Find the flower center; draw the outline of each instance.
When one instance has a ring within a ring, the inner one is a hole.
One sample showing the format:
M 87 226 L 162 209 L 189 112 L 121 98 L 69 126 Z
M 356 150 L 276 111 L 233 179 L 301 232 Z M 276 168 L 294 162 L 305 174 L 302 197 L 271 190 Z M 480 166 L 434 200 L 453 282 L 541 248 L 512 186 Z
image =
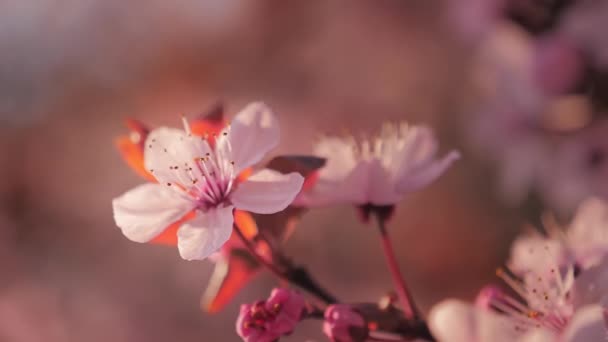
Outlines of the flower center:
M 266 326 L 266 323 L 275 321 L 276 317 L 280 312 L 281 308 L 281 304 L 276 304 L 269 310 L 266 306 L 266 301 L 260 301 L 255 303 L 251 309 L 249 317 L 243 323 L 244 327 L 248 329 L 252 328 L 258 330 L 264 331 L 268 330 Z
M 570 292 L 573 283 L 575 266 L 570 264 L 561 267 L 549 264 L 546 269 L 536 270 L 530 270 L 519 280 L 502 269 L 497 270 L 497 275 L 521 297 L 521 301 L 505 294 L 496 294 L 490 301 L 491 306 L 498 311 L 508 315 L 515 325 L 515 331 L 524 332 L 530 329 L 543 327 L 561 333 L 572 316 L 573 308 Z
M 235 171 L 234 162 L 229 159 L 231 147 L 227 141 L 229 151 L 223 151 L 217 148 L 217 144 L 213 144 L 209 143 L 210 152 L 201 152 L 205 155 L 191 155 L 186 154 L 182 157 L 173 158 L 172 163 L 168 167 L 172 175 L 164 185 L 172 187 L 184 192 L 194 200 L 197 204 L 196 208 L 203 211 L 224 205 L 229 203 L 229 195 L 234 189 L 237 182 Z M 180 137 L 180 141 L 188 139 L 202 139 L 207 140 L 207 137 L 197 137 L 192 135 L 188 122 L 183 118 L 184 127 L 187 137 Z M 161 145 L 159 153 L 169 153 L 168 149 Z M 149 148 L 157 148 L 155 139 L 152 139 Z M 228 136 L 228 132 L 224 130 L 222 137 Z M 148 170 L 154 174 L 156 170 Z

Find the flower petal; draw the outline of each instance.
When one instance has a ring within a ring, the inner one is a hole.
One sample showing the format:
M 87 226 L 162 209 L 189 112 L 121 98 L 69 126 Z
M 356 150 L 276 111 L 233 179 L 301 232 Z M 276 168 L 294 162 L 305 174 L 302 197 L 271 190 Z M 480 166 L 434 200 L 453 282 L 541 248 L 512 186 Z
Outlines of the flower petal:
M 302 192 L 298 197 L 295 204 L 301 206 L 314 207 L 347 203 L 360 205 L 369 202 L 368 196 L 370 183 L 371 163 L 363 161 L 358 163 L 352 171 L 343 179 L 338 180 L 328 179 L 319 176 L 312 189 Z
M 483 310 L 457 300 L 446 300 L 433 308 L 429 316 L 429 326 L 433 335 L 438 341 L 447 342 L 483 342 L 487 341 L 498 342 L 510 342 L 515 341 L 518 332 L 514 330 L 512 324 L 507 319 L 492 312 Z
M 184 130 L 162 127 L 152 131 L 149 135 L 145 142 L 144 163 L 147 170 L 151 172 L 158 181 L 163 184 L 170 183 L 175 183 L 184 185 L 188 185 L 196 179 L 202 179 L 202 175 L 199 168 L 195 166 L 195 159 L 205 157 L 207 153 L 211 153 L 211 149 L 207 142 L 201 138 L 187 133 Z
M 573 299 L 573 303 L 576 308 L 598 303 L 604 300 L 608 299 L 608 293 L 606 290 L 608 287 L 608 257 L 605 257 L 599 264 L 586 269 L 577 276 L 574 282 Z
M 206 258 L 221 248 L 228 240 L 232 232 L 233 220 L 232 206 L 213 209 L 201 214 L 195 219 L 184 224 L 178 231 L 178 247 L 181 257 L 186 260 L 201 260 Z
M 314 155 L 321 157 L 326 158 L 325 165 L 319 170 L 319 177 L 323 179 L 332 180 L 340 180 L 348 176 L 348 175 L 357 165 L 357 160 L 355 154 L 355 142 L 351 139 L 349 140 L 337 137 L 323 137 L 314 145 Z
M 582 203 L 578 209 L 568 232 L 568 240 L 577 255 L 577 261 L 584 266 L 595 264 L 608 251 L 608 230 L 605 229 L 608 224 L 608 203 L 600 198 L 589 198 Z
M 525 334 L 518 342 L 550 342 L 561 341 L 557 335 L 553 332 L 543 328 L 538 329 L 533 329 Z
M 245 182 L 239 185 L 231 197 L 232 203 L 238 208 L 244 210 L 262 214 L 272 214 L 284 210 L 294 199 L 301 189 L 304 181 L 304 179 L 300 174 L 295 172 L 287 174 L 283 174 L 279 172 L 268 169 L 264 169 L 254 174 Z
M 138 186 L 113 200 L 114 219 L 118 227 L 120 227 L 124 235 L 132 241 L 143 243 L 151 240 L 160 234 L 167 227 L 181 218 L 194 208 L 195 204 L 186 197 L 176 191 L 157 184 L 148 183 Z
M 217 140 L 217 152 L 222 155 L 227 160 L 234 161 L 235 173 L 238 174 L 244 169 L 257 163 L 271 150 L 277 146 L 280 136 L 280 132 L 278 123 L 270 108 L 258 101 L 247 106 L 235 116 L 229 127 L 225 128 Z
M 460 153 L 456 151 L 452 151 L 441 159 L 432 161 L 423 166 L 420 167 L 407 174 L 400 176 L 397 186 L 398 191 L 405 193 L 415 191 L 430 184 L 442 174 L 443 174 L 448 167 L 450 167 L 452 163 L 460 158 Z
M 603 310 L 600 305 L 589 305 L 576 311 L 564 333 L 563 341 L 568 342 L 606 341 L 607 331 L 606 322 L 604 321 Z

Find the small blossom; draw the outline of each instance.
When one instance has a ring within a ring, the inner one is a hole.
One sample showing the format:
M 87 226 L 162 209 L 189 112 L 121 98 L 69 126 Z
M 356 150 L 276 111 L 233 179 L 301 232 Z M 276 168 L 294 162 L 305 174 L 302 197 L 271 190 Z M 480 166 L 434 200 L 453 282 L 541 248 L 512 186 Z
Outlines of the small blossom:
M 427 186 L 442 174 L 459 156 L 458 152 L 452 151 L 443 157 L 437 158 L 437 142 L 431 130 L 424 126 L 411 126 L 405 123 L 397 125 L 385 125 L 378 137 L 371 139 L 362 139 L 358 141 L 353 138 L 326 137 L 320 140 L 315 147 L 314 154 L 327 159 L 326 165 L 319 171 L 316 184 L 310 190 L 304 191 L 297 201 L 299 205 L 315 206 L 342 203 L 351 203 L 357 205 L 391 206 L 397 203 L 406 194 Z
M 348 305 L 336 304 L 328 307 L 324 313 L 325 320 L 323 324 L 323 332 L 334 342 L 359 342 L 364 341 L 368 334 L 368 330 L 366 326 L 366 322 L 360 314 L 354 311 L 352 307 Z
M 297 173 L 283 174 L 267 169 L 256 172 L 245 180 L 239 178 L 240 173 L 260 161 L 279 141 L 279 128 L 272 112 L 263 104 L 255 103 L 248 106 L 237 115 L 231 125 L 223 129 L 211 145 L 207 140 L 192 134 L 188 123 L 184 120 L 184 130 L 163 127 L 150 132 L 145 142 L 144 163 L 146 170 L 156 178 L 157 184 L 150 183 L 141 185 L 113 200 L 114 216 L 116 223 L 127 237 L 136 242 L 147 242 L 162 234 L 168 226 L 187 217 L 177 231 L 178 247 L 181 256 L 187 260 L 204 259 L 219 249 L 229 238 L 232 232 L 234 208 L 264 214 L 274 213 L 283 210 L 291 203 L 302 187 L 303 177 Z
M 304 299 L 301 295 L 294 291 L 286 289 L 274 289 L 269 298 L 265 301 L 259 301 L 253 304 L 248 304 L 242 305 L 236 325 L 236 330 L 239 336 L 246 342 L 272 342 L 277 340 L 282 336 L 292 333 L 296 326 L 304 316 L 306 307 Z

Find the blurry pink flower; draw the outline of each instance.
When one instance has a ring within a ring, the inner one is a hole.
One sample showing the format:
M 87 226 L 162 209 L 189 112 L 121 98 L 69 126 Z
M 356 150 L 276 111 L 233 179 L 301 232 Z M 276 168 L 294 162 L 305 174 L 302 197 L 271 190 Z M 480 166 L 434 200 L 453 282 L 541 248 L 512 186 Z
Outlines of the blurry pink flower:
M 474 307 L 468 304 L 455 300 L 447 300 L 435 306 L 429 316 L 429 326 L 435 338 L 440 342 L 585 342 L 606 341 L 606 326 L 603 315 L 603 308 L 599 305 L 590 305 L 578 309 L 566 323 L 558 328 L 544 325 L 539 326 L 534 312 L 516 317 L 511 317 Z M 553 322 L 557 325 L 562 323 L 558 321 Z
M 278 340 L 281 336 L 291 334 L 304 315 L 306 306 L 304 299 L 301 295 L 294 291 L 286 289 L 274 289 L 269 298 L 265 301 L 259 301 L 253 304 L 242 304 L 236 326 L 236 330 L 239 336 L 246 342 L 272 342 Z
M 327 308 L 324 315 L 325 319 L 323 326 L 323 332 L 334 342 L 358 342 L 365 341 L 368 334 L 366 323 L 362 316 L 358 313 L 349 305 L 337 304 L 336 305 L 332 305 Z
M 456 33 L 458 33 L 460 38 L 468 42 L 477 43 L 485 37 L 493 28 L 501 18 L 504 6 L 505 0 L 451 0 L 447 2 L 447 20 Z
M 582 79 L 585 67 L 583 57 L 576 44 L 562 35 L 554 35 L 537 41 L 535 45 L 533 68 L 533 75 L 537 85 L 547 94 L 556 95 L 562 94 L 573 89 Z
M 426 186 L 435 180 L 460 156 L 458 152 L 452 151 L 442 158 L 437 158 L 437 142 L 431 130 L 424 126 L 411 126 L 405 123 L 397 125 L 385 125 L 382 129 L 380 135 L 373 139 L 363 139 L 358 142 L 355 138 L 323 137 L 315 147 L 314 154 L 327 159 L 326 165 L 319 171 L 317 181 L 311 189 L 302 193 L 296 203 L 309 206 L 316 206 L 340 203 L 350 203 L 358 205 L 370 204 L 377 206 L 395 205 L 403 196 Z
M 573 228 L 556 238 L 554 230 L 549 230 L 549 236 L 529 235 L 517 239 L 513 245 L 510 258 L 508 262 L 510 273 L 499 269 L 496 274 L 519 295 L 517 299 L 494 287 L 488 287 L 481 292 L 476 301 L 476 310 L 452 303 L 434 311 L 442 312 L 436 322 L 431 321 L 431 329 L 441 341 L 458 341 L 462 339 L 447 339 L 447 324 L 461 324 L 469 326 L 458 333 L 464 341 L 597 341 L 590 337 L 606 336 L 605 325 L 602 308 L 608 300 L 608 260 L 605 251 L 601 255 L 605 258 L 593 265 L 582 263 L 583 256 L 571 247 L 573 236 L 581 236 L 578 243 L 580 247 L 590 248 L 592 243 L 589 239 L 597 226 L 601 226 L 603 209 L 599 202 L 591 202 L 583 206 L 579 214 L 587 216 L 589 221 L 580 221 L 576 224 L 592 223 L 593 228 L 585 227 L 585 231 L 573 233 Z M 469 315 L 467 319 L 456 319 L 457 323 L 446 322 L 447 312 L 457 312 Z
M 554 162 L 550 172 L 546 173 L 543 179 L 543 191 L 547 200 L 553 207 L 566 212 L 573 210 L 585 199 L 593 196 L 608 198 L 608 157 L 608 140 L 605 135 L 608 130 L 608 120 L 599 121 L 569 137 L 559 146 L 554 155 Z
M 231 237 L 233 222 L 233 208 L 264 214 L 274 213 L 285 209 L 293 200 L 302 187 L 303 177 L 297 173 L 283 174 L 267 169 L 260 170 L 242 182 L 238 177 L 241 172 L 261 160 L 279 142 L 279 127 L 273 114 L 263 103 L 252 103 L 236 115 L 231 125 L 225 128 L 216 139 L 213 147 L 204 139 L 191 134 L 189 124 L 184 120 L 185 131 L 164 127 L 151 131 L 145 142 L 144 164 L 147 170 L 158 180 L 158 184 L 150 183 L 141 185 L 113 200 L 114 218 L 126 237 L 136 242 L 147 242 L 159 235 L 170 225 L 194 212 L 194 218 L 182 224 L 177 233 L 179 254 L 186 260 L 203 259 L 219 249 Z
M 508 268 L 520 277 L 529 272 L 541 272 L 549 268 L 561 268 L 571 263 L 579 271 L 595 266 L 608 255 L 608 203 L 598 198 L 589 198 L 580 205 L 570 225 L 563 231 L 557 227 L 547 227 L 547 236 L 536 233 L 528 234 L 516 239 L 512 246 Z
M 560 212 L 567 212 L 575 207 L 581 199 L 594 193 L 583 185 L 574 187 L 569 184 L 589 183 L 586 177 L 573 178 L 565 173 L 574 173 L 573 169 L 585 167 L 584 157 L 587 153 L 567 153 L 562 146 L 566 136 L 588 125 L 592 117 L 591 102 L 587 96 L 563 93 L 578 86 L 583 76 L 584 66 L 578 46 L 566 36 L 557 33 L 538 41 L 515 25 L 501 24 L 485 41 L 479 52 L 476 68 L 477 83 L 482 91 L 483 102 L 474 118 L 466 123 L 467 135 L 475 146 L 492 161 L 497 163 L 503 190 L 507 200 L 514 204 L 519 203 L 534 191 L 553 208 Z M 561 162 L 569 155 L 570 164 Z M 581 138 L 577 137 L 572 144 L 579 143 Z
M 566 13 L 562 20 L 560 31 L 570 39 L 577 42 L 585 51 L 592 63 L 602 68 L 608 67 L 608 48 L 605 32 L 608 27 L 606 20 L 608 13 L 608 3 L 604 1 L 576 1 L 573 5 Z

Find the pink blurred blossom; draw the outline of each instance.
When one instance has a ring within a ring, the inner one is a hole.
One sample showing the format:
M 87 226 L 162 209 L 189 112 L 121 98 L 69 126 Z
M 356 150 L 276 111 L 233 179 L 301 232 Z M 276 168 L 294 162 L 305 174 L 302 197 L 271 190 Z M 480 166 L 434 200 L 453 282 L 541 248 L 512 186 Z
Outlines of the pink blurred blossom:
M 598 122 L 570 136 L 557 146 L 551 168 L 545 174 L 542 180 L 543 191 L 546 195 L 546 199 L 553 208 L 563 211 L 575 208 L 585 199 L 592 196 L 603 198 L 608 198 L 608 184 L 606 180 L 608 176 L 608 141 L 605 136 L 608 129 L 608 121 L 604 120 L 603 122 Z
M 563 36 L 555 35 L 539 39 L 535 44 L 534 52 L 533 71 L 533 75 L 538 87 L 548 94 L 555 95 L 559 95 L 573 89 L 583 77 L 584 69 L 583 55 L 577 45 L 572 41 Z

